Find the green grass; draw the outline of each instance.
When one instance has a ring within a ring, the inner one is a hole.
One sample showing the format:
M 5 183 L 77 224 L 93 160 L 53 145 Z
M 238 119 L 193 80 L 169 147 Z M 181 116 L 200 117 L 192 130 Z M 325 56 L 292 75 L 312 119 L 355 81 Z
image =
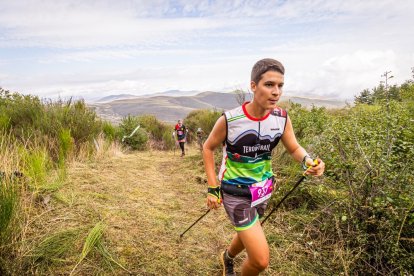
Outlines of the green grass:
M 82 250 L 77 262 L 70 273 L 70 275 L 73 275 L 78 267 L 84 259 L 88 256 L 93 253 L 99 254 L 103 259 L 104 264 L 108 266 L 110 270 L 113 270 L 113 266 L 115 265 L 128 272 L 112 255 L 104 244 L 104 240 L 103 238 L 106 226 L 101 220 L 100 222 L 96 223 L 94 227 L 90 230 L 84 242 Z
M 65 229 L 51 234 L 45 238 L 38 244 L 36 246 L 30 254 L 29 254 L 35 263 L 45 266 L 58 263 L 65 262 L 65 258 L 69 255 L 74 253 L 74 248 L 79 237 L 81 233 L 81 228 L 75 228 L 73 229 Z
M 51 161 L 48 154 L 47 150 L 44 148 L 37 148 L 30 150 L 30 151 L 22 147 L 20 151 L 23 157 L 24 167 L 23 173 L 30 178 L 30 185 L 35 191 L 40 190 L 48 183 L 46 183 L 48 172 L 51 168 Z
M 17 215 L 19 204 L 19 197 L 16 186 L 17 184 L 13 181 L 7 181 L 4 177 L 0 176 L 0 246 L 4 246 L 10 239 L 15 229 L 13 227 L 13 222 Z
M 88 235 L 85 240 L 82 251 L 76 264 L 72 270 L 70 274 L 71 275 L 73 274 L 78 266 L 87 256 L 90 252 L 100 244 L 102 243 L 102 237 L 104 233 L 105 226 L 102 222 L 98 222 L 90 231 Z

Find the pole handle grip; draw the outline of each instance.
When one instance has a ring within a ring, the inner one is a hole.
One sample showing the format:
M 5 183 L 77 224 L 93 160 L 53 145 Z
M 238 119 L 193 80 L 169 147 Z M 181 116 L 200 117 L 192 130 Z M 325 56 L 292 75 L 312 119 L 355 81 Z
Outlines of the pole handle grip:
M 318 165 L 319 163 L 318 159 L 314 159 L 313 162 L 313 164 L 307 167 L 307 169 L 303 172 L 303 176 L 307 176 L 306 174 L 307 170 Z

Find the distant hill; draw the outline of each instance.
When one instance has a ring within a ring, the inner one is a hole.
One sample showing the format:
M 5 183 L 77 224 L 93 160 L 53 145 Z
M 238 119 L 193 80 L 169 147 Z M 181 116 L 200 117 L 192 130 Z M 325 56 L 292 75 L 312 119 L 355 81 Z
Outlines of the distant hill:
M 126 99 L 134 98 L 138 97 L 136 95 L 128 94 L 120 94 L 116 95 L 111 95 L 101 98 L 97 100 L 95 100 L 96 103 L 100 103 L 109 102 L 117 100 Z
M 117 95 L 109 96 L 115 98 L 111 101 L 107 96 L 108 100 L 100 100 L 100 102 L 89 105 L 96 110 L 97 114 L 107 121 L 118 122 L 125 116 L 129 115 L 137 116 L 135 115 L 151 114 L 156 116 L 159 120 L 167 122 L 174 122 L 179 119 L 185 118 L 191 111 L 199 109 L 215 109 L 221 111 L 233 108 L 239 106 L 234 93 L 203 92 L 193 96 L 164 96 L 160 95 L 150 96 L 119 95 L 121 99 L 117 98 Z M 319 99 L 313 99 L 302 97 L 295 97 L 283 96 L 281 101 L 291 101 L 309 107 L 313 105 L 318 106 L 324 106 L 328 108 L 339 108 L 345 106 L 345 103 L 340 101 Z M 128 98 L 123 99 L 126 96 L 133 96 Z
M 171 96 L 176 97 L 187 96 L 191 96 L 196 95 L 200 93 L 200 91 L 193 90 L 189 91 L 177 90 L 169 90 L 167 91 L 150 94 L 146 94 L 142 96 L 148 97 L 159 96 Z
M 314 98 L 310 98 L 298 96 L 282 96 L 282 98 L 281 102 L 285 102 L 290 101 L 294 103 L 297 103 L 309 108 L 310 107 L 314 106 L 318 107 L 335 108 L 341 108 L 346 106 L 346 101 L 328 99 Z

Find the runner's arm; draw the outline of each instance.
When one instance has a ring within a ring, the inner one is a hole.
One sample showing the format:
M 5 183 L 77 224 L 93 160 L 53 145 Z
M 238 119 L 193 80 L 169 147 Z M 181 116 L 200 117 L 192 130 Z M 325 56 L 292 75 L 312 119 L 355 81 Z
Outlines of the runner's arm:
M 203 147 L 203 155 L 204 165 L 208 181 L 208 185 L 212 187 L 219 186 L 217 182 L 215 169 L 214 158 L 214 150 L 221 145 L 225 139 L 226 135 L 226 126 L 225 117 L 221 116 L 217 121 L 206 141 L 204 142 Z
M 203 157 L 205 169 L 207 177 L 208 185 L 210 187 L 215 187 L 219 186 L 216 176 L 215 168 L 214 155 L 214 150 L 223 143 L 226 137 L 226 126 L 225 117 L 221 116 L 217 121 L 211 132 L 209 136 L 203 145 Z M 207 196 L 207 204 L 210 209 L 212 208 L 215 209 L 220 206 L 220 201 L 215 197 L 209 194 Z
M 301 164 L 304 160 L 307 166 L 313 166 L 313 160 L 309 156 L 305 149 L 301 146 L 299 144 L 296 139 L 291 121 L 288 116 L 287 119 L 285 131 L 281 138 L 282 142 L 286 149 L 296 161 L 301 162 Z M 307 170 L 308 173 L 314 175 L 322 175 L 324 170 L 325 166 L 324 162 L 318 158 L 318 165 Z

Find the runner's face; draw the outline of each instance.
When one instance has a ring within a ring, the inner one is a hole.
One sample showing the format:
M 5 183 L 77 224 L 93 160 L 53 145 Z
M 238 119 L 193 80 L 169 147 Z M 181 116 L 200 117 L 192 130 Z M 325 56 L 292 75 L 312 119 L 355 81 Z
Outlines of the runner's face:
M 257 85 L 253 80 L 251 83 L 251 89 L 254 94 L 254 102 L 259 105 L 262 109 L 269 110 L 275 108 L 282 94 L 282 90 L 284 83 L 284 77 L 281 73 L 274 71 L 268 71 L 262 75 L 262 77 Z

